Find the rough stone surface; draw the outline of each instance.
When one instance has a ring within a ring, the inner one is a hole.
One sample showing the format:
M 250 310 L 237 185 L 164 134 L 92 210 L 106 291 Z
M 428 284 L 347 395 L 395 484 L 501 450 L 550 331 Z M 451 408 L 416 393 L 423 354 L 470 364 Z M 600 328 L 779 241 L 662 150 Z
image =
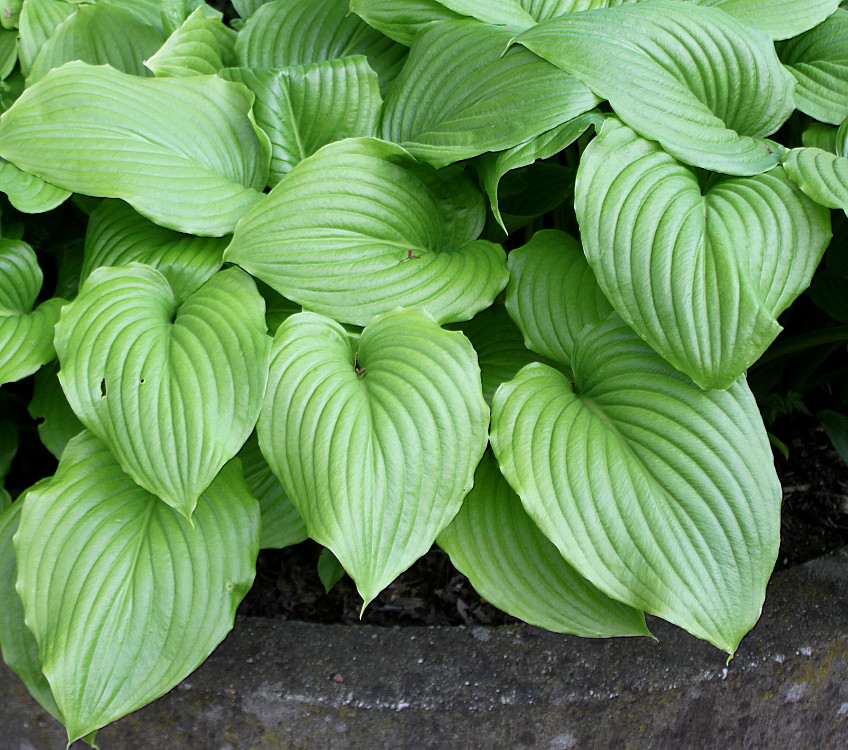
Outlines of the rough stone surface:
M 650 622 L 660 642 L 643 639 L 592 641 L 548 633 L 532 627 L 386 629 L 244 619 L 204 666 L 165 697 L 100 732 L 100 750 L 283 750 L 294 749 L 372 750 L 379 748 L 422 750 L 490 748 L 564 750 L 575 748 L 723 748 L 790 748 L 797 750 L 848 747 L 848 549 L 777 575 L 770 587 L 763 617 L 727 666 L 722 652 L 662 622 Z M 4 750 L 58 750 L 64 747 L 64 731 L 31 700 L 15 677 L 4 668 L 0 677 L 0 747 Z

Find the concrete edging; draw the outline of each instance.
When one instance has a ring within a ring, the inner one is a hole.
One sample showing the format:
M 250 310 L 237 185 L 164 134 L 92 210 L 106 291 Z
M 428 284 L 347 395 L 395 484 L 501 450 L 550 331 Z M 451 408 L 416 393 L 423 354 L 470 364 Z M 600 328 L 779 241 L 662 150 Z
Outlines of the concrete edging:
M 728 666 L 722 652 L 662 622 L 651 621 L 660 644 L 644 639 L 589 640 L 549 633 L 533 627 L 380 628 L 372 626 L 331 626 L 245 618 L 202 667 L 168 695 L 100 732 L 100 750 L 324 750 L 523 748 L 537 750 L 570 750 L 574 748 L 723 748 L 791 748 L 797 750 L 848 747 L 848 548 L 774 576 L 762 618 Z M 0 747 L 11 750 L 58 750 L 64 747 L 64 731 L 32 701 L 16 677 L 0 664 Z

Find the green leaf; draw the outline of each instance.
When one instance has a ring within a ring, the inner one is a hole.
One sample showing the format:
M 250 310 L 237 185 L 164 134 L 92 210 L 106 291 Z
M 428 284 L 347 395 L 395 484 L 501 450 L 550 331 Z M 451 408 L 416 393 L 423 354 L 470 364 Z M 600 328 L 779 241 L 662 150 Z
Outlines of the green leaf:
M 225 69 L 221 73 L 222 78 L 244 84 L 255 94 L 254 113 L 257 123 L 270 138 L 272 151 L 269 185 L 273 187 L 298 163 L 329 143 L 351 137 L 376 135 L 382 104 L 377 77 L 364 56 L 353 56 L 286 68 L 277 71 L 240 68 Z
M 411 46 L 416 35 L 425 27 L 433 22 L 450 19 L 460 19 L 466 17 L 448 9 L 441 3 L 436 0 L 350 0 L 350 11 L 358 15 L 371 26 L 392 39 L 406 46 Z
M 79 4 L 75 12 L 62 21 L 34 58 L 26 83 L 31 85 L 41 79 L 52 69 L 71 61 L 78 60 L 94 65 L 107 64 L 120 71 L 137 76 L 149 75 L 143 61 L 155 52 L 162 43 L 161 31 L 143 23 L 128 11 L 107 2 L 99 2 L 91 5 Z
M 837 10 L 840 0 L 690 0 L 700 5 L 715 6 L 745 23 L 768 33 L 776 40 L 789 39 L 809 30 L 821 23 Z
M 97 268 L 107 266 L 122 266 L 137 262 L 157 268 L 167 279 L 173 290 L 177 304 L 181 303 L 213 276 L 221 268 L 223 253 L 231 238 L 210 238 L 181 234 L 154 224 L 136 212 L 126 203 L 116 200 L 104 200 L 92 213 L 87 227 L 83 262 L 80 278 L 82 282 Z
M 573 386 L 563 374 L 541 364 L 529 365 L 496 393 L 493 406 L 491 441 L 502 470 L 534 521 L 576 570 L 613 599 L 669 620 L 731 654 L 760 615 L 767 582 L 778 553 L 781 493 L 767 437 L 755 401 L 742 378 L 725 391 L 702 391 L 666 363 L 613 315 L 606 324 L 588 327 L 575 342 L 572 358 Z
M 237 462 L 227 465 L 200 498 L 192 523 L 137 485 L 122 470 L 102 442 L 86 431 L 69 443 L 53 481 L 28 493 L 15 539 L 19 573 L 18 588 L 28 624 L 36 640 L 44 674 L 48 680 L 72 741 L 125 715 L 167 692 L 198 667 L 232 628 L 236 607 L 253 582 L 259 538 L 259 509 L 243 481 Z
M 294 315 L 282 324 L 275 339 L 268 390 L 257 430 L 263 453 L 305 521 L 311 538 L 331 549 L 355 583 L 365 605 L 419 557 L 425 553 L 459 509 L 487 443 L 488 410 L 481 392 L 480 372 L 474 351 L 462 333 L 443 331 L 422 311 L 409 310 L 384 313 L 365 328 L 357 346 L 339 324 L 310 312 Z
M 232 4 L 241 19 L 247 19 L 269 0 L 232 0 Z
M 14 422 L 8 419 L 0 420 L 0 486 L 2 486 L 4 479 L 8 473 L 12 462 L 18 450 L 18 433 Z
M 460 572 L 467 576 L 478 593 L 496 607 L 531 624 L 550 630 L 590 637 L 649 635 L 642 613 L 607 597 L 569 565 L 527 514 L 518 498 L 501 474 L 492 454 L 487 450 L 475 473 L 474 486 L 465 499 L 458 514 L 437 540 Z
M 179 28 L 174 31 L 164 44 L 144 65 L 158 77 L 204 75 L 213 75 L 235 61 L 235 51 L 236 32 L 224 25 L 219 18 L 210 18 L 205 12 L 203 7 L 197 7 Z
M 16 31 L 10 30 L 3 30 L 0 34 L 0 79 L 4 79 L 9 76 L 14 68 L 18 58 L 18 35 Z
M 54 359 L 53 333 L 60 310 L 65 301 L 60 299 L 50 299 L 33 309 L 43 281 L 43 275 L 33 251 L 26 243 L 16 240 L 0 239 L 0 385 L 19 380 L 33 373 L 43 365 Z
M 189 518 L 199 497 L 225 463 L 239 451 L 255 426 L 266 385 L 270 338 L 265 334 L 264 304 L 251 279 L 237 268 L 219 272 L 180 305 L 165 277 L 156 269 L 135 264 L 126 267 L 97 269 L 88 277 L 75 301 L 66 307 L 56 330 L 56 346 L 61 366 L 59 377 L 67 398 L 82 423 L 107 444 L 123 468 L 138 483 Z
M 848 157 L 848 120 L 847 118 L 836 131 L 834 145 L 834 153 L 839 156 L 844 157 Z
M 439 167 L 486 152 L 510 149 L 558 126 L 595 106 L 599 101 L 586 86 L 521 48 L 513 48 L 504 55 L 504 50 L 515 32 L 470 21 L 442 21 L 429 27 L 415 40 L 409 58 L 385 102 L 382 137 L 402 145 L 417 158 Z
M 783 165 L 789 178 L 808 196 L 817 203 L 828 208 L 836 209 L 840 208 L 848 214 L 848 158 L 835 155 L 816 148 L 796 148 L 788 151 L 783 158 Z
M 506 298 L 506 309 L 523 334 L 525 347 L 566 366 L 570 366 L 575 339 L 587 325 L 599 323 L 607 318 L 612 311 L 612 307 L 603 294 L 578 242 L 564 232 L 553 230 L 544 230 L 536 233 L 526 245 L 511 252 L 508 261 L 510 277 Z
M 0 191 L 4 192 L 13 206 L 24 213 L 42 213 L 53 209 L 62 204 L 68 197 L 70 193 L 46 182 L 39 178 L 20 169 L 8 161 L 0 158 Z
M 384 86 L 394 80 L 405 58 L 406 49 L 376 31 L 350 12 L 347 0 L 275 0 L 264 4 L 253 13 L 239 34 L 236 46 L 238 65 L 242 67 L 274 69 L 329 60 L 357 55 L 366 55 L 370 65 L 378 74 Z
M 26 499 L 25 495 L 0 514 L 0 649 L 4 660 L 11 670 L 20 677 L 35 700 L 56 719 L 61 721 L 61 713 L 55 701 L 49 684 L 42 671 L 36 641 L 25 623 L 23 606 L 16 590 L 17 564 L 13 542 L 13 536 L 18 529 L 21 513 Z
M 804 147 L 814 147 L 836 154 L 838 128 L 823 123 L 813 122 L 802 132 L 802 142 Z
M 20 37 L 18 54 L 22 71 L 25 75 L 29 74 L 33 62 L 41 49 L 62 22 L 74 13 L 79 5 L 61 0 L 26 0 L 21 10 L 19 31 Z
M 778 50 L 781 60 L 797 81 L 795 92 L 795 102 L 798 109 L 823 122 L 838 125 L 848 117 L 848 11 L 839 9 L 823 23 L 806 33 L 779 45 Z
M 0 120 L 0 155 L 22 169 L 64 189 L 89 195 L 121 198 L 156 223 L 180 231 L 217 237 L 231 232 L 237 222 L 259 198 L 267 179 L 270 151 L 267 139 L 248 118 L 254 97 L 242 86 L 220 80 L 216 76 L 166 79 L 143 79 L 121 73 L 105 66 L 94 67 L 81 63 L 70 63 L 51 72 L 24 93 Z
M 496 303 L 459 327 L 469 340 L 477 354 L 482 378 L 483 395 L 489 406 L 495 392 L 501 383 L 511 380 L 524 365 L 539 361 L 552 364 L 546 358 L 536 355 L 525 347 L 521 333 L 512 320 L 503 305 Z
M 592 125 L 599 127 L 603 122 L 603 117 L 597 112 L 589 112 L 583 114 L 508 150 L 481 155 L 475 163 L 481 184 L 489 199 L 491 210 L 501 227 L 507 232 L 507 228 L 503 221 L 498 203 L 498 187 L 503 176 L 509 172 L 532 164 L 537 160 L 550 158 L 569 146 L 575 141 Z
M 259 502 L 261 513 L 261 537 L 260 548 L 265 549 L 279 549 L 299 543 L 308 538 L 305 524 L 280 483 L 273 474 L 260 450 L 258 439 L 253 432 L 238 454 L 243 470 L 245 480 L 252 494 Z
M 807 287 L 831 237 L 830 216 L 795 187 L 780 168 L 751 178 L 714 177 L 702 187 L 697 173 L 611 118 L 584 151 L 577 174 L 575 206 L 587 257 L 604 292 L 619 314 L 662 356 L 704 388 L 726 388 L 762 354 L 781 329 L 776 317 Z
M 76 416 L 66 398 L 58 378 L 58 364 L 50 363 L 37 372 L 34 378 L 33 395 L 28 407 L 29 415 L 38 422 L 38 431 L 41 441 L 56 458 L 60 458 L 68 442 L 85 428 Z
M 831 441 L 836 452 L 844 464 L 848 465 L 848 418 L 841 414 L 827 410 L 817 412 L 816 417 L 822 425 Z
M 776 56 L 772 40 L 716 8 L 707 8 L 669 0 L 647 0 L 638 4 L 562 16 L 534 27 L 516 37 L 519 43 L 586 83 L 597 95 L 607 99 L 618 116 L 643 137 L 658 141 L 664 149 L 684 163 L 729 174 L 754 175 L 775 167 L 780 157 L 763 138 L 777 130 L 793 111 L 793 81 Z
M 424 308 L 440 322 L 465 320 L 489 306 L 508 281 L 503 248 L 477 238 L 484 223 L 483 197 L 460 169 L 439 171 L 415 163 L 401 147 L 365 137 L 330 144 L 296 166 L 239 225 L 224 260 L 236 263 L 287 298 L 342 322 L 365 325 L 376 315 L 399 306 Z
M 326 593 L 328 593 L 345 574 L 345 570 L 330 549 L 324 547 L 319 557 L 317 568 L 318 574 Z

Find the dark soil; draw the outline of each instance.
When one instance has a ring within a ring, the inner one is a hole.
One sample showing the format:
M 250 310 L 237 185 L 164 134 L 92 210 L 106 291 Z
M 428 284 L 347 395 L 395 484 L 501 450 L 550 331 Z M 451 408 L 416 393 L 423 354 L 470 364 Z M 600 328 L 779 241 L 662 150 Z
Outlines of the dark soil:
M 408 625 L 438 625 L 503 624 L 517 621 L 488 604 L 477 595 L 466 578 L 453 568 L 447 555 L 435 547 L 380 594 L 359 620 L 361 601 L 351 580 L 346 576 L 326 595 L 316 572 L 320 546 L 308 541 L 287 549 L 262 551 L 259 556 L 256 583 L 241 606 L 242 614 L 321 623 L 368 624 L 385 626 Z M 822 430 L 804 418 L 795 416 L 789 434 L 802 435 L 789 443 L 789 460 L 777 457 L 777 467 L 784 489 L 784 500 L 781 527 L 781 545 L 776 570 L 791 567 L 848 544 L 848 466 L 842 463 Z

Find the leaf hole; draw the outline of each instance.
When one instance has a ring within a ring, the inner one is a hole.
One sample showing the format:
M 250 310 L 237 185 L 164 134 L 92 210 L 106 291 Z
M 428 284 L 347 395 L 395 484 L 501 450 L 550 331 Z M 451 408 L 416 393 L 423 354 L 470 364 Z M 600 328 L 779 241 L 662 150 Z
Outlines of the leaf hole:
M 105 398 L 107 394 L 106 389 L 106 383 L 105 378 L 101 380 L 100 385 L 101 398 Z
M 231 582 L 227 582 L 225 585 L 225 589 L 228 591 L 232 591 L 234 588 L 234 584 Z
M 141 377 L 139 381 L 140 384 L 145 384 L 145 378 L 143 377 Z

